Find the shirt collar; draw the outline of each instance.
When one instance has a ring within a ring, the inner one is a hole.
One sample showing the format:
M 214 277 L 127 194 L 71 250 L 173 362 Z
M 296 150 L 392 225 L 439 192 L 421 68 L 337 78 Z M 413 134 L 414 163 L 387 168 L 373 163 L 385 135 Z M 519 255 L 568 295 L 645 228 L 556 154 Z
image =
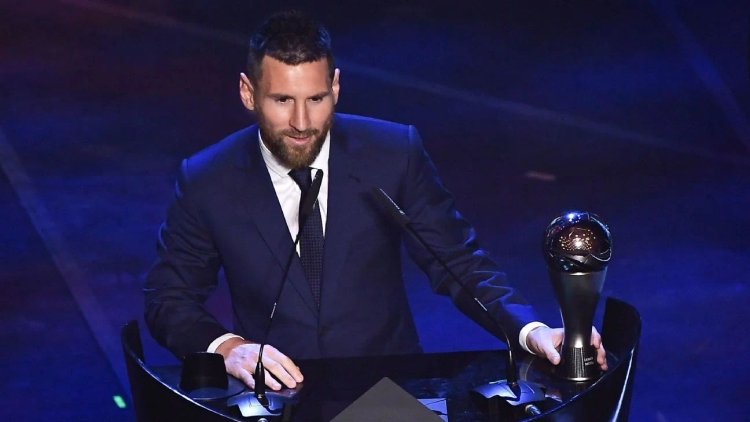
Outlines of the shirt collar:
M 277 158 L 273 154 L 264 144 L 259 129 L 258 134 L 258 139 L 260 143 L 262 157 L 267 167 L 278 176 L 287 177 L 290 170 L 292 169 L 279 162 Z M 327 174 L 328 170 L 328 161 L 330 153 L 330 130 L 327 134 L 320 152 L 313 162 L 310 166 L 311 168 L 323 170 L 324 174 Z

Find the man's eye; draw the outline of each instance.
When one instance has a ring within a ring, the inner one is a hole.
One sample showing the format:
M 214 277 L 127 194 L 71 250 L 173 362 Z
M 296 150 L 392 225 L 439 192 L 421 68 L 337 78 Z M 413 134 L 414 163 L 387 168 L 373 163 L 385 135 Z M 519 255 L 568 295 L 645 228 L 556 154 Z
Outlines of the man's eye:
M 318 102 L 322 101 L 322 97 L 314 97 L 310 98 L 310 101 L 318 103 L 316 102 Z

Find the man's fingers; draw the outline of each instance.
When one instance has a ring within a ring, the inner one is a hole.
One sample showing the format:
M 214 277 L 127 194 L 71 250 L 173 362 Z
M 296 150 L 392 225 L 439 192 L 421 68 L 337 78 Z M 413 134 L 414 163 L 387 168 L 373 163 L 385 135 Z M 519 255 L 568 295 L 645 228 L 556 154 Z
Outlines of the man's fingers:
M 266 345 L 264 350 L 263 361 L 265 372 L 264 384 L 274 390 L 280 390 L 284 385 L 290 388 L 295 388 L 298 382 L 302 381 L 303 377 L 298 367 L 287 357 L 271 346 Z M 259 354 L 259 344 L 247 342 L 243 340 L 243 343 L 236 345 L 229 350 L 224 362 L 228 373 L 243 381 L 249 388 L 254 388 L 255 384 L 254 374 L 256 373 Z
M 272 374 L 280 381 L 286 386 L 290 388 L 295 388 L 297 383 L 293 376 L 289 374 L 285 368 L 278 362 L 269 357 L 268 358 L 264 357 L 264 363 L 266 370 L 266 375 L 267 379 Z M 267 383 L 268 385 L 277 390 L 282 387 L 274 380 L 272 385 Z
M 532 352 L 537 355 L 545 358 L 555 365 L 559 364 L 560 360 L 560 356 L 556 348 L 562 340 L 562 329 L 551 329 L 547 327 L 539 327 L 532 330 L 528 335 L 527 340 L 527 344 Z
M 273 347 L 269 347 L 267 351 L 268 355 L 267 356 L 271 358 L 280 364 L 283 370 L 291 377 L 295 384 L 303 381 L 304 379 L 299 368 L 294 364 L 292 360 L 282 353 Z M 295 387 L 287 383 L 286 380 L 282 380 L 285 384 L 291 388 Z M 275 375 L 279 376 L 279 375 L 274 372 Z
M 545 356 L 551 363 L 555 365 L 559 364 L 560 360 L 560 356 L 558 352 L 552 347 L 549 347 L 544 349 Z
M 592 328 L 591 344 L 596 348 L 597 352 L 597 362 L 600 366 L 602 370 L 608 370 L 606 359 L 606 352 L 603 345 L 601 336 L 598 332 L 595 327 Z
M 602 341 L 601 336 L 598 332 L 595 327 L 592 327 L 592 329 L 591 344 L 595 346 L 598 350 L 601 346 Z
M 266 364 L 266 359 L 264 359 L 265 375 L 265 384 L 269 387 L 274 390 L 280 390 L 282 386 L 273 378 L 272 373 L 284 382 L 283 377 L 279 376 L 272 370 L 278 368 L 278 365 L 270 364 Z
M 549 351 L 547 355 L 548 360 L 555 365 L 559 364 L 561 359 L 559 353 L 559 349 L 562 344 L 564 335 L 563 329 L 559 328 L 552 330 L 552 335 L 549 340 L 547 347 Z
M 560 355 L 556 349 L 554 335 L 552 336 L 545 336 L 540 343 L 541 350 L 546 358 L 555 365 L 559 364 L 560 360 Z
M 230 374 L 234 376 L 244 382 L 249 388 L 254 389 L 255 385 L 255 382 L 253 378 L 252 373 L 241 367 L 231 371 Z
M 562 328 L 552 329 L 544 327 L 540 327 L 532 330 L 528 335 L 527 340 L 527 344 L 530 350 L 539 356 L 543 356 L 553 364 L 558 365 L 561 359 L 558 349 L 561 345 L 564 337 L 564 332 Z M 598 332 L 595 327 L 592 327 L 591 344 L 596 347 L 597 355 L 597 362 L 603 370 L 607 370 L 606 353 L 603 345 L 601 336 Z
M 257 367 L 257 361 L 248 359 L 243 362 L 243 365 L 233 365 L 227 369 L 227 372 L 243 381 L 246 385 L 252 389 L 255 387 L 255 381 L 254 374 Z M 274 390 L 280 390 L 282 386 L 271 376 L 271 372 L 284 382 L 284 377 L 277 375 L 274 371 L 278 372 L 278 370 L 281 366 L 276 362 L 264 356 L 265 380 L 265 385 Z M 287 373 L 286 380 L 293 381 Z
M 599 363 L 602 370 L 606 370 L 608 369 L 606 357 L 606 352 L 602 344 L 600 346 L 597 350 L 597 362 Z
M 255 384 L 252 375 L 255 368 L 255 360 L 252 354 L 244 353 L 243 347 L 238 347 L 230 351 L 230 356 L 224 360 L 227 373 L 243 381 L 248 387 L 253 388 Z

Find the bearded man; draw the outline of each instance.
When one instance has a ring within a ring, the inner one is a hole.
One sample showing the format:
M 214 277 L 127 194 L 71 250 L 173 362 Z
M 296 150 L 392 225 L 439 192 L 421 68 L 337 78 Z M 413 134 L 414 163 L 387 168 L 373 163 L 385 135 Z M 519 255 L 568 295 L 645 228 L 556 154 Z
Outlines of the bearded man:
M 256 114 L 258 123 L 238 132 L 183 161 L 177 179 L 174 198 L 158 236 L 158 259 L 145 280 L 146 321 L 153 338 L 180 358 L 194 352 L 207 351 L 223 354 L 227 371 L 253 387 L 258 351 L 299 227 L 300 200 L 315 174 L 322 171 L 322 183 L 315 207 L 305 224 L 278 306 L 263 358 L 267 385 L 273 389 L 293 387 L 304 379 L 294 359 L 422 353 L 402 278 L 401 249 L 402 239 L 411 258 L 427 274 L 434 292 L 450 296 L 459 309 L 502 340 L 503 336 L 426 250 L 389 218 L 373 199 L 370 188 L 377 185 L 391 196 L 412 219 L 412 224 L 495 317 L 510 336 L 512 345 L 558 362 L 562 331 L 539 323 L 536 314 L 477 243 L 472 226 L 455 210 L 452 195 L 443 187 L 415 127 L 333 112 L 340 93 L 340 71 L 336 69 L 328 32 L 320 23 L 301 12 L 278 12 L 263 22 L 251 37 L 247 73 L 240 74 L 239 93 L 245 107 Z M 207 310 L 203 303 L 216 286 L 219 269 L 224 268 L 233 308 L 233 328 L 227 330 Z M 599 351 L 599 364 L 607 368 L 599 334 L 592 336 Z

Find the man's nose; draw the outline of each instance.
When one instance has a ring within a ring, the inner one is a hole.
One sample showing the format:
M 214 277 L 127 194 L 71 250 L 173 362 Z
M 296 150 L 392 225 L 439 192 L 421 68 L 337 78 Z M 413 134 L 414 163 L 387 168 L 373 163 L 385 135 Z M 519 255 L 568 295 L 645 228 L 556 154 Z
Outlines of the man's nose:
M 301 132 L 307 130 L 311 124 L 306 104 L 302 103 L 303 104 L 295 104 L 294 111 L 290 122 L 290 126 L 297 130 Z

